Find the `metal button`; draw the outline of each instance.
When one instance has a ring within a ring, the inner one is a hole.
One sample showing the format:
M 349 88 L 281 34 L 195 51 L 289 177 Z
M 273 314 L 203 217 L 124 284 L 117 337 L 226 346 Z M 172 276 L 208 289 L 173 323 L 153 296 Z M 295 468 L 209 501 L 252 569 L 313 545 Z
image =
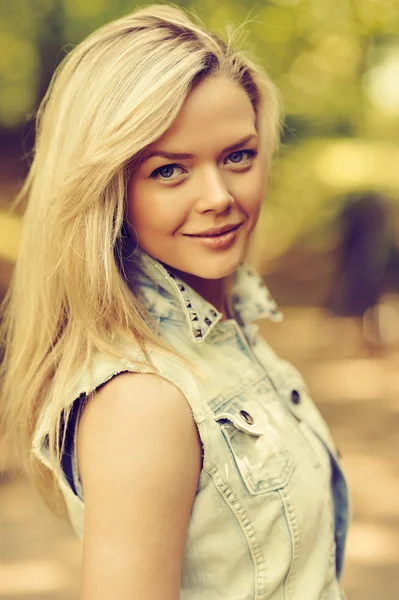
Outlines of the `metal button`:
M 295 405 L 299 404 L 301 400 L 299 391 L 295 389 L 291 391 L 291 400 Z
M 249 413 L 244 410 L 241 410 L 240 413 L 241 417 L 249 424 L 251 425 L 254 423 L 254 419 L 253 418 Z

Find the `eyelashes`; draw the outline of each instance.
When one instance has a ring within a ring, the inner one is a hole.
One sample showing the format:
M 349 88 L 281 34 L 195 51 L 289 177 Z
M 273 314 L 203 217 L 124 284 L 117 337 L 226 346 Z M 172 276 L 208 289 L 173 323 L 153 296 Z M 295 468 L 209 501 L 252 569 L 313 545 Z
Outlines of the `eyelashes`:
M 226 157 L 231 159 L 233 164 L 240 164 L 243 162 L 247 163 L 246 162 L 248 161 L 236 160 L 235 160 L 231 157 L 239 158 L 243 156 L 241 155 L 247 154 L 249 158 L 250 159 L 254 157 L 257 153 L 255 150 L 241 150 L 231 153 L 228 157 Z
M 251 164 L 252 160 L 256 157 L 257 151 L 250 149 L 241 150 L 235 151 L 227 156 L 225 160 L 228 162 L 229 158 L 231 162 L 226 164 L 236 165 L 239 167 L 242 165 L 246 167 Z M 157 168 L 150 174 L 150 178 L 166 181 L 174 179 L 175 170 L 179 170 L 181 174 L 187 171 L 186 169 L 180 165 L 172 163 Z M 245 155 L 247 159 L 243 159 Z
M 160 179 L 171 179 L 174 170 L 179 168 L 181 172 L 186 170 L 182 167 L 176 164 L 169 164 L 158 168 L 151 173 L 150 177 L 154 179 L 160 178 L 157 176 L 161 175 Z

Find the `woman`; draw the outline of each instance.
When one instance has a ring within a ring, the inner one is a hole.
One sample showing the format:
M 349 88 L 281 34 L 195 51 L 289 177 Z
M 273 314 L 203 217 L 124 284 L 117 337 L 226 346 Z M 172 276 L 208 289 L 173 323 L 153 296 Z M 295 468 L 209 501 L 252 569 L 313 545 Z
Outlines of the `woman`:
M 347 525 L 347 494 L 336 448 L 296 369 L 278 358 L 258 333 L 254 321 L 261 318 L 282 319 L 259 276 L 243 262 L 259 213 L 267 173 L 279 134 L 279 104 L 276 89 L 259 67 L 174 7 L 150 6 L 103 27 L 74 49 L 61 65 L 39 111 L 36 153 L 22 196 L 28 199 L 22 247 L 7 302 L 4 323 L 6 354 L 3 366 L 6 425 L 24 452 L 34 481 L 58 511 L 62 499 L 77 535 L 83 539 L 82 599 L 245 600 L 342 598 L 339 584 Z M 50 474 L 54 485 L 43 484 Z

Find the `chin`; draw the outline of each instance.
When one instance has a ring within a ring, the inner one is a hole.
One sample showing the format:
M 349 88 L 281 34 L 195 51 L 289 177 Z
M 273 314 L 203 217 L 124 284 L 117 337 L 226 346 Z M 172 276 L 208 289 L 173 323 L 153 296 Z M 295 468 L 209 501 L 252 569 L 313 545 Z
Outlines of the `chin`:
M 192 268 L 180 269 L 194 276 L 205 279 L 221 279 L 230 275 L 234 272 L 241 263 L 243 259 L 241 255 L 238 257 L 221 260 L 222 259 L 217 260 L 217 258 L 204 261 L 195 261 L 190 267 Z

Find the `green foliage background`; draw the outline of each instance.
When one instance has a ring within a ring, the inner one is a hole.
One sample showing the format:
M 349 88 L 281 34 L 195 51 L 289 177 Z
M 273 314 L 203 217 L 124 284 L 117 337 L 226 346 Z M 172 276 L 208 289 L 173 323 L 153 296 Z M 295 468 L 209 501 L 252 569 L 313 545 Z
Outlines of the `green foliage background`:
M 246 21 L 247 47 L 257 58 L 280 88 L 286 112 L 281 151 L 275 167 L 271 189 L 261 217 L 257 247 L 265 265 L 282 254 L 301 239 L 316 247 L 332 245 L 334 219 L 341 209 L 347 195 L 351 192 L 373 190 L 397 199 L 399 190 L 399 0 L 261 0 L 255 3 L 248 0 L 230 0 L 219 2 L 206 1 L 174 3 L 194 9 L 208 26 L 223 36 L 226 24 L 238 25 Z M 103 23 L 148 3 L 123 0 L 3 0 L 1 4 L 0 25 L 0 140 L 3 144 L 2 155 L 9 159 L 13 154 L 18 161 L 26 150 L 27 131 L 33 131 L 32 120 L 37 106 L 45 91 L 55 67 L 70 48 Z M 0 222 L 0 255 L 11 257 L 16 253 L 15 232 L 11 242 Z M 11 221 L 7 221 L 7 230 L 12 231 Z

